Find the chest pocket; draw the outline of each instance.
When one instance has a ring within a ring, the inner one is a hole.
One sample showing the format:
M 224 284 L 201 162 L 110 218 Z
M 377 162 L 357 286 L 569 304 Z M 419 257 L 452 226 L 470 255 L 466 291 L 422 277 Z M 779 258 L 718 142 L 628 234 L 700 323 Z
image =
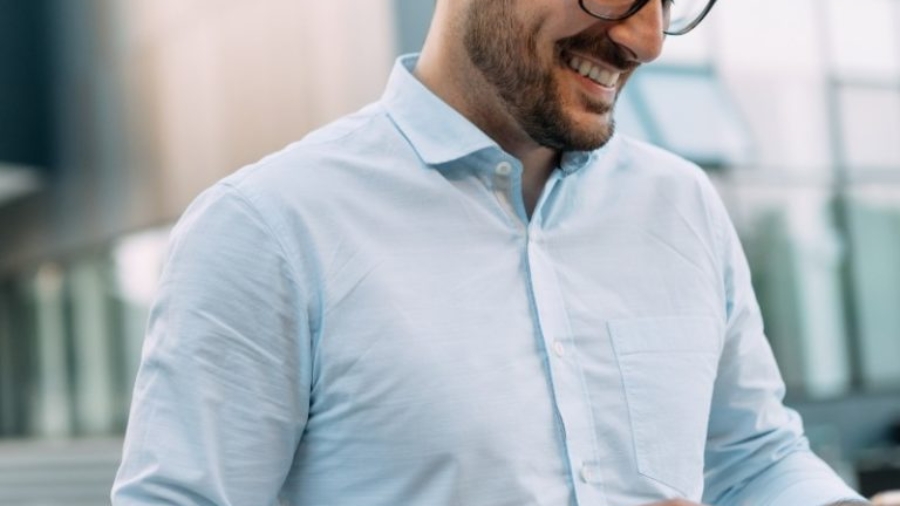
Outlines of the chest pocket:
M 722 342 L 720 331 L 715 319 L 704 317 L 673 317 L 610 321 L 608 325 L 625 390 L 638 470 L 641 475 L 661 483 L 689 497 L 699 496 L 703 488 L 704 451 L 713 389 Z

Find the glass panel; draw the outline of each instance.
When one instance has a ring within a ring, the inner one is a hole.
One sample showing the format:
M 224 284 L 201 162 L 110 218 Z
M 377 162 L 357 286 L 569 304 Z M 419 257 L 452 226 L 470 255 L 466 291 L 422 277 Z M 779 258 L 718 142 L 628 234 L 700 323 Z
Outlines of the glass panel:
M 641 140 L 653 142 L 647 129 L 648 118 L 641 114 L 636 98 L 630 87 L 626 86 L 623 91 L 617 99 L 614 113 L 615 117 L 615 131 Z
M 897 36 L 898 24 L 897 2 L 893 0 L 828 0 L 827 7 L 831 47 L 834 68 L 838 75 L 854 79 L 867 78 L 900 78 L 900 41 Z
M 0 317 L 0 331 L 3 341 L 0 345 L 0 389 L 2 393 L 0 404 L 0 437 L 24 437 L 30 432 L 29 425 L 33 409 L 34 350 L 35 346 L 34 331 L 34 303 L 28 297 L 31 293 L 22 282 L 12 280 L 0 284 L 0 293 L 2 293 L 2 306 Z
M 749 159 L 750 145 L 749 136 L 728 95 L 712 73 L 704 70 L 648 68 L 636 74 L 634 86 L 644 103 L 654 126 L 653 133 L 658 135 L 662 145 L 683 156 L 702 164 L 715 165 L 732 165 Z
M 16 428 L 15 414 L 19 411 L 16 402 L 16 393 L 15 362 L 12 356 L 14 349 L 12 338 L 13 333 L 12 326 L 11 295 L 9 287 L 5 285 L 0 285 L 0 437 L 13 434 Z
M 686 36 L 675 36 L 667 37 L 661 54 L 657 64 L 666 65 L 675 65 L 706 66 L 712 62 L 712 32 L 715 24 L 714 15 L 711 15 Z
M 851 203 L 851 233 L 854 240 L 853 263 L 859 329 L 864 381 L 869 387 L 900 387 L 900 290 L 900 185 L 872 185 L 853 188 Z
M 712 16 L 717 16 L 715 35 L 717 62 L 728 72 L 744 73 L 765 71 L 778 72 L 766 76 L 770 85 L 775 86 L 787 76 L 799 74 L 820 74 L 825 64 L 820 34 L 819 13 L 822 7 L 821 0 L 754 0 L 745 2 L 719 2 L 712 12 Z M 851 4 L 856 0 L 840 0 Z
M 97 435 L 111 432 L 114 421 L 114 403 L 112 369 L 110 319 L 106 302 L 106 286 L 102 265 L 94 259 L 88 259 L 77 263 L 70 269 L 68 286 L 71 297 L 75 387 L 75 421 L 79 433 Z
M 744 218 L 738 224 L 753 274 L 753 279 L 767 331 L 790 394 L 804 393 L 813 397 L 829 397 L 845 392 L 850 387 L 850 367 L 843 307 L 841 274 L 842 246 L 832 220 L 831 191 L 826 188 L 787 185 L 777 182 L 746 183 L 730 190 L 740 204 L 733 214 Z
M 35 396 L 33 400 L 33 419 L 30 431 L 36 435 L 47 437 L 63 437 L 71 434 L 73 417 L 70 401 L 70 385 L 64 292 L 64 274 L 61 268 L 54 264 L 47 264 L 38 271 L 32 282 L 33 298 L 35 306 L 36 344 L 37 367 L 34 373 Z
M 892 168 L 900 168 L 900 101 L 900 88 L 883 88 L 856 86 L 844 86 L 839 91 L 839 97 L 841 120 L 841 129 L 845 154 L 845 164 L 856 170 Z

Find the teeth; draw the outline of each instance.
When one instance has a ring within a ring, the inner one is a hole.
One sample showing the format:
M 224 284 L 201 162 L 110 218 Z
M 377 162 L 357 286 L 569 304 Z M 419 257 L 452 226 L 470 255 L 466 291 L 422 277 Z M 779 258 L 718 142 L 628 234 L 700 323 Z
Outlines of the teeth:
M 569 61 L 570 68 L 582 75 L 601 85 L 608 87 L 614 87 L 617 83 L 620 77 L 620 73 L 603 69 L 595 65 L 589 61 L 576 56 L 573 56 Z
M 593 65 L 587 61 L 583 61 L 579 67 L 579 73 L 583 76 L 587 77 L 590 73 L 593 67 Z

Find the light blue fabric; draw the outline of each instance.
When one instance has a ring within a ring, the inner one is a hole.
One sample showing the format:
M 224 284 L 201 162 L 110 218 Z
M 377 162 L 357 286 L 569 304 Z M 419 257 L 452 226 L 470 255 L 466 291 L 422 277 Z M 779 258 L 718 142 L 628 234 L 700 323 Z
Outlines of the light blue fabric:
M 627 506 L 680 497 L 716 505 L 816 506 L 854 494 L 809 452 L 797 415 L 781 406 L 783 386 L 764 335 L 745 260 L 725 210 L 704 174 L 696 166 L 658 149 L 620 136 L 594 153 L 568 153 L 551 177 L 530 220 L 523 209 L 520 163 L 426 89 L 409 73 L 416 60 L 410 56 L 398 62 L 382 100 L 227 178 L 200 196 L 178 224 L 150 323 L 121 465 L 112 496 L 116 505 L 473 506 Z

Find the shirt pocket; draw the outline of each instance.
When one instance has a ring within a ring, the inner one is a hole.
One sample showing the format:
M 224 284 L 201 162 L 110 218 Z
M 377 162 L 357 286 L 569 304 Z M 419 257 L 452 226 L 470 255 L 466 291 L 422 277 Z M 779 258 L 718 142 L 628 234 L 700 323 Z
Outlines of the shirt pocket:
M 700 495 L 703 485 L 704 453 L 711 402 L 723 338 L 715 319 L 707 317 L 666 317 L 609 321 L 608 326 L 622 378 L 629 415 L 638 472 L 687 496 Z

